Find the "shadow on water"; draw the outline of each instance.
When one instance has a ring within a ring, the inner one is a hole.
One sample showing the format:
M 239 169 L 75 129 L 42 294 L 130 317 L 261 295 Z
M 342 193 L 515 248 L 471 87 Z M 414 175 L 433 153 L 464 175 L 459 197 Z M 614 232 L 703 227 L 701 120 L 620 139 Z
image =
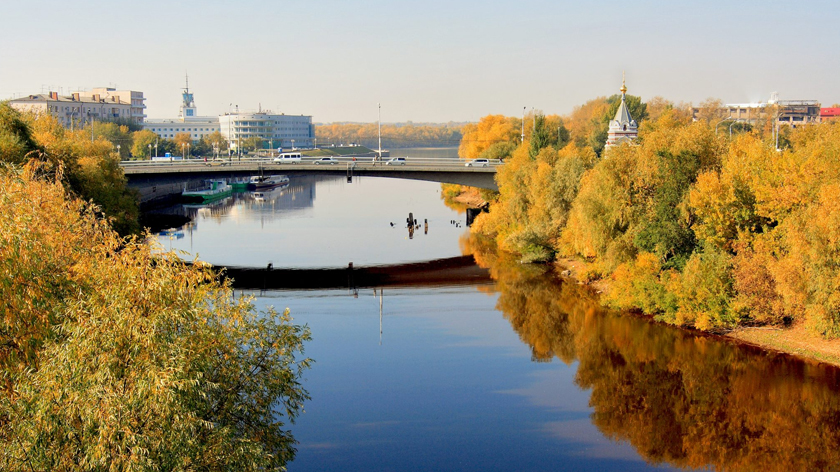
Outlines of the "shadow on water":
M 488 268 L 500 294 L 497 306 L 525 344 L 530 346 L 534 362 L 549 362 L 556 358 L 565 363 L 579 362 L 575 383 L 581 388 L 590 390 L 591 421 L 610 439 L 629 442 L 646 461 L 653 464 L 666 463 L 676 467 L 745 471 L 840 470 L 840 370 L 828 365 L 806 362 L 781 354 L 770 353 L 717 338 L 655 323 L 646 318 L 604 310 L 587 288 L 555 274 L 550 267 L 521 264 L 468 241 L 479 265 Z

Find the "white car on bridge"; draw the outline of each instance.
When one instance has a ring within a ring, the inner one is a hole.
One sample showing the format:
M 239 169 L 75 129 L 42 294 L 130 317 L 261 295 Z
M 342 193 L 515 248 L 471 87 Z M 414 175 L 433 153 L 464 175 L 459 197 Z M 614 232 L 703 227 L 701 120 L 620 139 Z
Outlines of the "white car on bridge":
M 385 164 L 386 165 L 405 165 L 406 163 L 406 158 L 400 157 L 396 157 L 388 160 Z
M 314 161 L 314 164 L 318 165 L 325 164 L 336 164 L 339 162 L 333 157 L 323 157 Z
M 478 159 L 474 159 L 469 161 L 464 165 L 467 167 L 488 167 L 489 163 L 489 159 L 479 158 Z

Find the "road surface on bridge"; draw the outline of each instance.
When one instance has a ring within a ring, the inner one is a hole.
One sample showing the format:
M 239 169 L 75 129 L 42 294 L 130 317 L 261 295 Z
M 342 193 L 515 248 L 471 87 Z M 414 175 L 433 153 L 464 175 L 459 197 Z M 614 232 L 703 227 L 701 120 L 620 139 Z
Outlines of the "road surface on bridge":
M 338 157 L 333 164 L 318 163 L 318 158 L 304 158 L 300 164 L 277 163 L 269 159 L 245 158 L 247 159 L 225 158 L 213 160 L 195 159 L 164 161 L 160 160 L 138 161 L 124 161 L 120 163 L 129 180 L 146 178 L 183 176 L 223 177 L 266 174 L 316 174 L 387 177 L 421 180 L 458 184 L 490 189 L 498 190 L 494 177 L 498 168 L 502 164 L 498 161 L 492 161 L 485 167 L 467 166 L 466 161 L 450 158 L 422 158 L 406 157 L 404 165 L 388 165 L 388 160 L 374 161 L 370 158 L 360 158 Z

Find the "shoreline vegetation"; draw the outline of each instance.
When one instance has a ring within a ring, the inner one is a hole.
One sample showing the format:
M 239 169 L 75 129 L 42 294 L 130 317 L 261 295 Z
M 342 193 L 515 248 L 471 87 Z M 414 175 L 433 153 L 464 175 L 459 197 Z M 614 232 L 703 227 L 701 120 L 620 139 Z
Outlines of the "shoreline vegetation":
M 496 158 L 505 160 L 497 175 L 498 194 L 485 196 L 491 210 L 478 216 L 470 232 L 493 241 L 496 249 L 519 255 L 521 262 L 573 264 L 576 279 L 599 290 L 601 303 L 612 308 L 644 313 L 660 322 L 721 335 L 743 342 L 809 359 L 840 366 L 840 206 L 840 126 L 832 123 L 779 129 L 777 150 L 773 109 L 768 110 L 762 122 L 732 125 L 733 135 L 715 132 L 726 118 L 718 100 L 707 100 L 693 116 L 690 106 L 674 104 L 658 97 L 644 104 L 639 97 L 626 97 L 631 114 L 640 124 L 637 140 L 604 150 L 608 122 L 614 116 L 620 96 L 591 100 L 566 117 L 532 114 L 522 119 L 497 115 L 485 116 L 479 123 L 466 125 L 459 152 L 461 159 Z M 447 200 L 458 193 L 443 187 Z

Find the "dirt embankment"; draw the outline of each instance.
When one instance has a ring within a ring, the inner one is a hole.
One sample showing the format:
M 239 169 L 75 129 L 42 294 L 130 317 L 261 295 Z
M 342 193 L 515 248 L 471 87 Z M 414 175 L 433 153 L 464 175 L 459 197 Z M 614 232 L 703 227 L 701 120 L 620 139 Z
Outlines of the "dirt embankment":
M 725 337 L 772 351 L 787 353 L 805 360 L 830 364 L 840 367 L 840 339 L 826 340 L 810 331 L 802 322 L 789 327 L 739 327 L 722 335 Z M 562 258 L 555 261 L 563 275 L 574 278 L 581 284 L 585 283 L 587 267 L 586 263 L 572 258 Z M 598 279 L 587 284 L 598 294 L 610 291 L 609 279 Z
M 480 197 L 477 192 L 463 192 L 457 196 L 453 199 L 455 202 L 463 204 L 470 208 L 480 208 L 488 203 Z

